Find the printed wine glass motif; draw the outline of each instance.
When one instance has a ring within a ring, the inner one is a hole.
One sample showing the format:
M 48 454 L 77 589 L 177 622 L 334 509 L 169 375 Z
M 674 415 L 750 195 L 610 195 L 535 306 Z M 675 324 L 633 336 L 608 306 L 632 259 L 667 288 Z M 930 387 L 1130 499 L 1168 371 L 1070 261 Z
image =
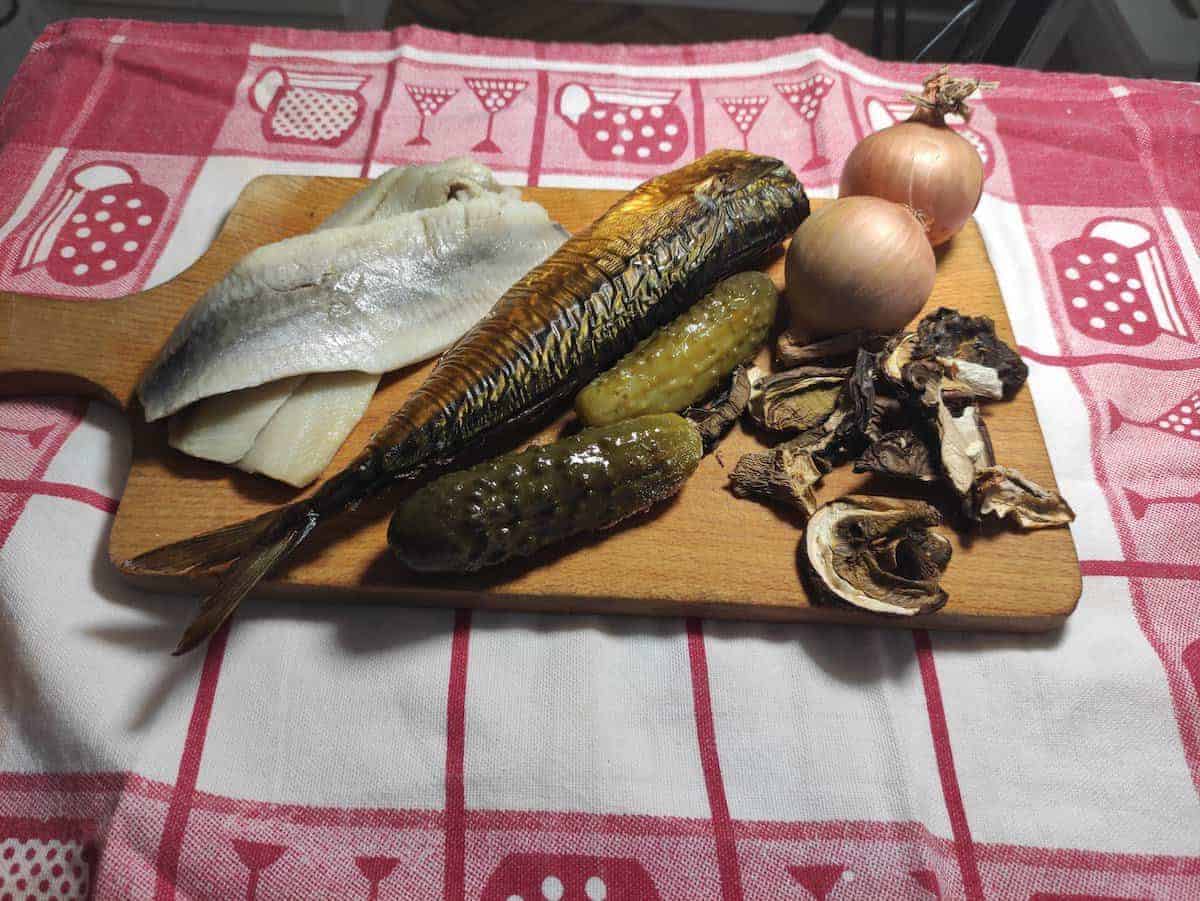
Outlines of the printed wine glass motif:
M 1076 330 L 1098 340 L 1129 346 L 1145 345 L 1165 334 L 1191 341 L 1191 335 L 1183 321 L 1152 230 L 1140 222 L 1118 218 L 1100 218 L 1089 223 L 1081 236 L 1058 244 L 1051 252 L 1069 322 Z
M 649 874 L 638 860 L 628 858 L 557 854 L 518 853 L 505 856 L 487 879 L 480 901 L 511 901 L 514 897 L 532 901 L 539 898 L 548 901 L 660 901 L 661 896 Z
M 367 104 L 361 90 L 371 77 L 355 72 L 312 71 L 271 67 L 261 73 L 250 90 L 249 100 L 252 107 L 262 113 L 262 133 L 267 142 L 307 144 L 329 147 L 339 147 L 353 135 L 363 118 Z
M 287 849 L 287 846 L 243 839 L 234 839 L 233 846 L 238 858 L 250 872 L 244 897 L 248 901 L 255 901 L 262 872 L 275 864 Z
M 912 101 L 896 100 L 885 100 L 875 97 L 868 97 L 864 104 L 866 118 L 871 129 L 876 132 L 908 119 L 914 110 Z M 983 163 L 985 180 L 995 168 L 995 155 L 990 140 L 978 131 L 962 122 L 962 118 L 952 115 L 947 118 L 947 124 L 968 141 L 975 148 Z
M 528 86 L 528 82 L 516 79 L 502 79 L 467 77 L 463 80 L 475 95 L 488 116 L 485 137 L 471 148 L 476 152 L 499 153 L 501 149 L 492 138 L 494 119 L 496 115 L 506 109 Z
M 677 103 L 678 90 L 652 90 L 589 86 L 577 81 L 562 86 L 556 95 L 555 108 L 557 113 L 576 134 L 581 149 L 590 159 L 601 162 L 626 161 L 666 166 L 678 160 L 687 148 L 689 136 L 685 115 Z
M 1189 496 L 1162 496 L 1148 497 L 1130 489 L 1124 489 L 1124 493 L 1134 518 L 1139 520 L 1143 518 L 1151 506 L 1162 504 L 1178 504 L 1194 506 L 1200 506 L 1200 492 Z
M 825 901 L 845 872 L 845 867 L 838 865 L 815 865 L 811 866 L 788 866 L 788 872 L 796 882 L 803 886 L 817 901 Z
M 388 878 L 401 860 L 395 857 L 377 856 L 359 856 L 354 859 L 357 868 L 370 885 L 368 901 L 378 901 L 381 883 Z
M 769 99 L 767 96 L 741 96 L 739 97 L 718 97 L 717 101 L 741 135 L 744 150 L 748 150 L 748 135 L 760 117 Z
M 406 142 L 406 146 L 427 146 L 431 143 L 425 135 L 426 119 L 434 117 L 460 90 L 455 88 L 419 85 L 406 83 L 405 87 L 419 113 L 419 126 L 416 136 Z
M 1123 415 L 1114 403 L 1110 401 L 1108 405 L 1110 423 L 1109 432 L 1114 432 L 1124 425 L 1153 429 L 1193 441 L 1200 441 L 1200 395 L 1200 391 L 1196 391 L 1172 407 L 1165 410 L 1157 417 L 1149 421 L 1141 421 L 1130 419 Z
M 20 273 L 43 266 L 50 277 L 60 283 L 79 287 L 103 284 L 133 272 L 149 247 L 154 233 L 163 219 L 168 200 L 163 190 L 143 182 L 136 168 L 121 162 L 103 159 L 80 166 L 67 174 L 61 191 L 33 227 L 23 246 L 14 271 Z
M 23 435 L 26 439 L 30 447 L 35 449 L 39 447 L 44 439 L 57 427 L 53 423 L 30 429 L 12 427 L 0 426 L 0 433 L 4 433 L 18 435 Z
M 798 81 L 782 83 L 776 83 L 774 87 L 792 108 L 808 125 L 810 134 L 811 156 L 808 162 L 801 167 L 799 171 L 809 171 L 823 167 L 830 161 L 819 151 L 816 121 L 824 98 L 831 90 L 835 82 L 831 76 L 819 72 Z

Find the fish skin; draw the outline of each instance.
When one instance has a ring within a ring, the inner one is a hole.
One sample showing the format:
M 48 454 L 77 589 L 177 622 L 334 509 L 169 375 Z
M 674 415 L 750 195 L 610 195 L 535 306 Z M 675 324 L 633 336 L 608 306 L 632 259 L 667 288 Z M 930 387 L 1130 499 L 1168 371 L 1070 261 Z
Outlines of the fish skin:
M 137 390 L 148 421 L 154 421 L 203 398 L 294 375 L 349 370 L 378 373 L 400 368 L 442 350 L 484 313 L 496 295 L 485 287 L 512 283 L 556 249 L 566 235 L 540 206 L 489 193 L 382 220 L 313 232 L 260 248 L 247 255 L 183 317 Z M 447 316 L 445 295 L 455 295 L 458 316 Z M 413 339 L 413 329 L 427 329 L 422 341 Z
M 134 572 L 179 573 L 233 560 L 216 591 L 205 601 L 173 653 L 187 653 L 215 632 L 261 579 L 291 553 L 320 523 L 401 480 L 418 476 L 429 467 L 444 464 L 504 425 L 529 421 L 568 398 L 600 370 L 614 363 L 639 341 L 700 297 L 723 277 L 752 267 L 798 227 L 810 210 L 803 187 L 783 162 L 743 151 L 722 150 L 640 185 L 515 284 L 490 312 L 445 353 L 427 378 L 348 467 L 324 483 L 313 496 L 255 518 L 145 553 L 126 564 Z
M 316 479 L 325 465 L 316 466 L 319 459 L 328 462 L 349 433 L 378 382 L 379 374 L 320 372 L 208 396 L 175 413 L 169 420 L 169 444 L 189 455 L 239 466 L 300 487 Z M 316 227 L 316 231 L 357 225 L 488 193 L 519 200 L 519 191 L 500 185 L 489 168 L 465 156 L 438 163 L 400 167 L 388 170 L 362 188 Z M 308 463 L 266 453 L 266 446 L 282 451 L 291 447 L 280 439 L 282 431 L 302 423 L 304 454 Z M 344 398 L 350 407 L 344 413 L 359 411 L 357 416 L 341 415 L 326 402 L 318 405 L 341 428 L 319 428 L 312 419 L 317 398 Z M 325 446 L 320 450 L 314 444 L 319 434 Z M 355 390 L 347 393 L 347 384 L 354 384 Z

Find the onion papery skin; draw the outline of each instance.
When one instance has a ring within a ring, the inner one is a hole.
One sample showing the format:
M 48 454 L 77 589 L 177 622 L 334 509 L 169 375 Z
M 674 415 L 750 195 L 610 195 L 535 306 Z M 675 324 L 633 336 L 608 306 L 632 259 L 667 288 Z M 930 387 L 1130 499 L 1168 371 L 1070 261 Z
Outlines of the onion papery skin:
M 838 197 L 873 196 L 908 206 L 919 213 L 925 223 L 929 242 L 934 246 L 942 244 L 963 228 L 978 204 L 981 196 L 984 176 L 982 161 L 974 147 L 967 140 L 947 126 L 918 121 L 906 121 L 891 126 L 864 139 L 849 154 L 840 180 Z
M 809 340 L 856 329 L 888 333 L 902 328 L 921 310 L 932 290 L 936 273 L 934 253 L 917 218 L 905 207 L 876 197 L 858 196 L 840 199 L 818 209 L 798 229 L 787 252 L 785 270 L 791 334 Z

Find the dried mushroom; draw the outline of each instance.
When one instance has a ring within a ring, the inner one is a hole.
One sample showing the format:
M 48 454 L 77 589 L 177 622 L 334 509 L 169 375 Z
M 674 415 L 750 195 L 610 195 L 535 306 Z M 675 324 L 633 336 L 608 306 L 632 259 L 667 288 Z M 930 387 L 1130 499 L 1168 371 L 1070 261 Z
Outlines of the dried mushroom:
M 682 414 L 695 425 L 701 436 L 704 452 L 708 453 L 733 425 L 746 409 L 751 395 L 751 384 L 749 374 L 745 366 L 739 366 L 733 371 L 729 388 L 704 405 L 689 408 Z
M 980 471 L 973 484 L 971 494 L 972 508 L 978 518 L 990 514 L 1003 518 L 1010 518 L 1024 529 L 1035 529 L 1059 526 L 1072 522 L 1076 516 L 1058 492 L 1046 489 L 1029 480 L 1016 470 L 1001 466 L 991 466 Z
M 924 502 L 865 496 L 849 495 L 821 506 L 810 518 L 800 545 L 804 573 L 814 597 L 880 613 L 909 616 L 935 611 L 946 603 L 947 595 L 937 581 L 949 562 L 952 550 L 949 541 L 929 528 L 942 523 L 938 511 Z
M 834 438 L 830 432 L 802 447 L 789 442 L 768 451 L 746 454 L 739 461 L 730 477 L 734 496 L 778 503 L 810 514 L 818 507 L 813 488 L 833 466 L 821 455 L 823 451 Z
M 782 369 L 788 369 L 816 364 L 848 363 L 854 360 L 860 348 L 881 347 L 885 340 L 885 336 L 860 330 L 856 330 L 801 345 L 787 330 L 781 334 L 776 345 L 775 362 Z
M 942 367 L 946 375 L 941 384 L 943 393 L 952 396 L 971 398 L 1002 399 L 1004 395 L 1004 387 L 997 370 L 980 364 L 952 358 L 938 357 L 937 361 Z
M 993 370 L 1002 386 L 1004 396 L 1010 396 L 1026 381 L 1028 369 L 1017 353 L 997 337 L 993 321 L 989 318 L 964 316 L 954 310 L 943 307 L 921 320 L 917 330 L 918 355 L 940 358 L 950 358 L 961 364 L 972 364 Z
M 887 433 L 867 448 L 854 464 L 854 472 L 870 472 L 934 483 L 939 477 L 937 469 L 931 457 L 928 445 L 913 429 L 902 429 Z
M 749 406 L 750 414 L 759 425 L 771 431 L 802 431 L 821 425 L 834 410 L 843 386 L 850 373 L 848 368 L 802 367 L 763 377 L 753 384 Z
M 877 441 L 882 435 L 881 426 L 882 408 L 878 405 L 875 378 L 877 370 L 877 355 L 860 348 L 853 372 L 847 384 L 847 392 L 849 400 L 853 406 L 854 426 L 868 441 Z
M 954 415 L 944 401 L 939 398 L 935 422 L 935 428 L 939 440 L 940 456 L 943 471 L 957 493 L 963 498 L 970 494 L 977 472 L 995 463 L 989 435 L 976 406 L 966 406 L 958 416 Z

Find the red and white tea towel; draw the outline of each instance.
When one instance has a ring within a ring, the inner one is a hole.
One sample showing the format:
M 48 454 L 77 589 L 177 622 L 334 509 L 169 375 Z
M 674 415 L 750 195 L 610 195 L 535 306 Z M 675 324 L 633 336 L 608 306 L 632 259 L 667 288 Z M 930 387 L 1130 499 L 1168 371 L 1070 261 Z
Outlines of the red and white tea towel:
M 965 134 L 987 159 L 985 194 L 977 214 L 1025 358 L 1060 486 L 1080 515 L 1073 529 L 1085 578 L 1080 609 L 1058 634 L 997 636 L 689 621 L 452 612 L 315 604 L 253 603 L 200 654 L 179 660 L 165 654 L 191 610 L 186 600 L 131 590 L 107 567 L 103 545 L 129 463 L 128 427 L 112 409 L 71 399 L 0 402 L 0 899 L 68 898 L 657 899 L 1200 898 L 1200 495 L 1200 88 L 1194 85 L 979 69 L 1001 86 L 981 100 Z M 243 185 L 264 171 L 350 176 L 472 152 L 512 183 L 621 187 L 719 146 L 745 147 L 783 157 L 818 195 L 834 193 L 840 162 L 862 136 L 895 120 L 926 69 L 874 62 L 826 37 L 676 48 L 594 47 L 491 41 L 414 29 L 359 35 L 77 19 L 52 26 L 35 44 L 0 108 L 0 289 L 81 298 L 124 295 L 177 274 L 205 248 Z

